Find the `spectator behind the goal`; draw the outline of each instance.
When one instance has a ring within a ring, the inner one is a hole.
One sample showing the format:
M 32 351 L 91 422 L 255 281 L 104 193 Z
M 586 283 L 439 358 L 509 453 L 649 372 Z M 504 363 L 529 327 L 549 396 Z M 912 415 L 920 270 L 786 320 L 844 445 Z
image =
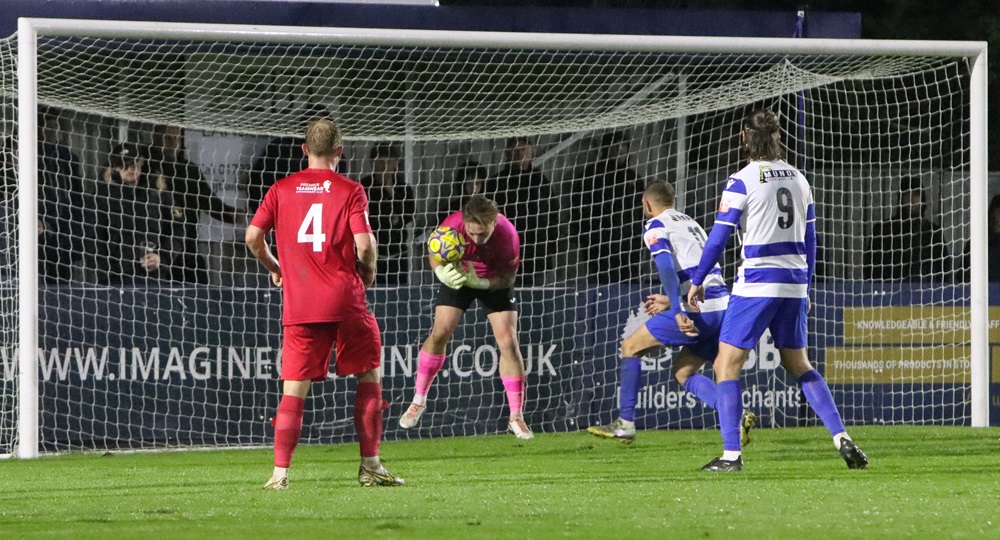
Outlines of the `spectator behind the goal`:
M 156 126 L 153 135 L 153 144 L 150 148 L 148 166 L 150 174 L 161 179 L 166 191 L 162 196 L 165 203 L 170 205 L 169 222 L 163 225 L 164 240 L 169 242 L 173 258 L 170 264 L 172 280 L 206 285 L 209 281 L 206 261 L 199 251 L 197 239 L 197 225 L 202 211 L 224 223 L 235 224 L 244 222 L 243 212 L 225 204 L 214 194 L 209 184 L 203 177 L 197 166 L 190 162 L 185 154 L 183 132 L 179 126 Z
M 74 278 L 74 268 L 78 268 L 81 264 L 85 247 L 83 239 L 85 234 L 84 223 L 85 190 L 80 171 L 80 160 L 65 143 L 58 109 L 42 106 L 38 115 L 39 139 L 37 148 L 38 168 L 38 205 L 40 273 L 45 281 L 62 281 Z
M 496 177 L 486 185 L 486 195 L 492 197 L 502 212 L 523 236 L 523 242 L 520 278 L 523 284 L 527 286 L 542 284 L 548 266 L 549 254 L 556 250 L 557 224 L 555 214 L 558 210 L 558 201 L 552 197 L 550 180 L 540 171 L 534 168 L 535 149 L 529 137 L 518 136 L 508 138 L 505 153 L 505 162 Z
M 988 249 L 988 282 L 1000 282 L 1000 194 L 990 200 L 987 218 L 988 235 L 987 239 Z M 959 281 L 968 282 L 971 278 L 970 272 L 971 264 L 971 241 L 967 241 L 963 254 L 961 273 Z
M 254 214 L 267 191 L 276 181 L 308 167 L 307 159 L 302 149 L 303 139 L 296 137 L 279 137 L 271 140 L 254 162 L 247 176 L 247 208 L 250 215 Z
M 448 209 L 448 215 L 461 209 L 472 196 L 484 194 L 489 177 L 488 170 L 476 161 L 470 159 L 462 163 L 455 172 L 453 178 L 451 202 Z
M 17 172 L 16 147 L 12 136 L 0 137 L 0 179 L 2 190 L 0 190 L 0 283 L 8 285 L 16 278 L 17 268 L 15 262 L 17 258 L 17 254 L 11 251 L 16 244 L 16 235 L 17 211 L 15 206 L 17 193 Z
M 933 280 L 938 281 L 949 279 L 950 264 L 941 229 L 937 224 L 924 217 L 926 201 L 920 179 L 916 177 L 903 177 L 900 182 L 899 206 L 888 220 L 874 226 L 871 239 L 866 254 L 866 277 L 871 280 L 895 280 L 912 281 Z
M 361 179 L 361 183 L 365 188 L 369 201 L 369 218 L 381 255 L 377 262 L 376 283 L 393 285 L 407 282 L 409 267 L 407 259 L 409 253 L 406 243 L 408 226 L 414 222 L 415 200 L 412 189 L 405 183 L 405 174 L 401 165 L 402 152 L 398 145 L 390 143 L 379 143 L 372 147 L 369 155 L 373 173 Z
M 84 233 L 83 185 L 79 175 L 79 161 L 69 148 L 61 143 L 56 112 L 46 108 L 39 114 L 38 169 L 38 204 L 37 211 L 39 280 L 48 283 L 64 282 L 75 277 L 82 278 L 82 271 L 75 272 L 81 265 L 85 250 Z M 2 163 L 4 182 L 3 210 L 4 228 L 8 235 L 15 234 L 18 204 L 17 195 L 17 159 L 18 145 L 13 137 L 5 137 L 3 143 L 3 154 Z
M 572 184 L 571 191 L 574 203 L 571 220 L 573 229 L 577 230 L 581 249 L 581 257 L 586 259 L 590 277 L 601 283 L 613 283 L 629 280 L 632 270 L 639 268 L 642 259 L 641 255 L 642 245 L 634 240 L 642 234 L 641 198 L 644 187 L 639 180 L 637 172 L 628 163 L 630 147 L 624 132 L 617 131 L 604 134 L 601 140 L 596 162 L 587 165 L 578 179 Z
M 104 284 L 128 285 L 169 278 L 167 263 L 171 258 L 162 240 L 161 230 L 171 219 L 169 206 L 164 199 L 166 183 L 162 177 L 148 175 L 146 159 L 134 143 L 122 143 L 115 146 L 109 157 L 109 164 L 96 188 L 93 235 L 98 281 Z

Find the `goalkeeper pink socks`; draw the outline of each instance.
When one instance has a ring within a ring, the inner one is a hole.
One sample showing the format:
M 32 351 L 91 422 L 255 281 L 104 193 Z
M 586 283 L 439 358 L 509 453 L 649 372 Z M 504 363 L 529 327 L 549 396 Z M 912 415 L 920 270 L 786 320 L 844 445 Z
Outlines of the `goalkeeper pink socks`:
M 289 395 L 283 395 L 279 404 L 276 416 L 272 422 L 275 429 L 274 452 L 275 467 L 288 468 L 300 437 L 303 423 L 304 399 Z
M 360 382 L 357 387 L 355 399 L 355 405 L 354 420 L 360 446 L 361 457 L 374 457 L 378 456 L 383 427 L 383 409 L 385 404 L 383 400 L 381 384 L 376 382 Z
M 418 355 L 418 365 L 416 379 L 415 397 L 421 400 L 420 405 L 424 404 L 432 382 L 437 373 L 439 372 L 445 362 L 446 358 L 444 354 L 430 354 L 421 349 Z M 413 402 L 417 402 L 416 398 Z
M 511 415 L 522 414 L 525 384 L 525 378 L 522 374 L 521 376 L 501 376 L 501 380 L 505 389 L 509 405 Z

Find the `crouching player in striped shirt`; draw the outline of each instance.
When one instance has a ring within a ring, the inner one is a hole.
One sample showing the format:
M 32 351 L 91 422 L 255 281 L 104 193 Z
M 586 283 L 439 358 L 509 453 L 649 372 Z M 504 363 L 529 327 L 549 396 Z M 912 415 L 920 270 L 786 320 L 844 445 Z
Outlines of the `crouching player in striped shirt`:
M 697 269 L 692 273 L 688 301 L 695 310 L 706 296 L 708 279 L 733 229 L 740 225 L 744 233 L 742 259 L 720 336 L 719 353 L 715 362 L 717 405 L 724 449 L 723 455 L 703 467 L 712 471 L 737 471 L 743 469 L 739 431 L 741 400 L 740 371 L 749 351 L 759 340 L 766 328 L 770 330 L 781 357 L 781 365 L 798 381 L 807 400 L 832 435 L 835 446 L 850 468 L 864 469 L 868 462 L 866 455 L 852 441 L 845 429 L 827 383 L 810 363 L 806 354 L 808 297 L 816 256 L 815 210 L 810 186 L 799 171 L 785 162 L 778 120 L 772 111 L 755 110 L 746 118 L 741 134 L 742 148 L 750 164 L 728 178 L 715 223 Z
M 719 265 L 715 264 L 706 278 L 706 299 L 699 313 L 695 313 L 682 301 L 691 285 L 687 274 L 700 262 L 706 236 L 703 228 L 690 217 L 674 208 L 675 191 L 671 185 L 660 180 L 647 185 L 642 197 L 643 213 L 648 220 L 644 227 L 643 239 L 650 251 L 658 270 L 664 294 L 649 295 L 644 308 L 653 317 L 624 340 L 621 346 L 622 362 L 620 374 L 620 416 L 609 425 L 588 427 L 588 432 L 603 438 L 631 441 L 635 439 L 635 412 L 641 381 L 641 356 L 651 350 L 663 347 L 683 347 L 672 363 L 674 377 L 684 388 L 712 408 L 716 408 L 716 386 L 712 380 L 698 372 L 706 361 L 714 360 L 718 351 L 718 339 L 729 296 Z M 742 444 L 750 443 L 749 433 L 755 423 L 755 415 L 747 410 L 741 422 Z

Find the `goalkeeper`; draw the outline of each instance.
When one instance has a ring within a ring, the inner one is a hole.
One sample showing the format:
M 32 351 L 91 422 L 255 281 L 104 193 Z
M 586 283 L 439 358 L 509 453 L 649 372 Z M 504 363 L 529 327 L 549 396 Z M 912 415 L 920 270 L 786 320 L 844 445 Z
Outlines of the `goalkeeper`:
M 646 187 L 642 196 L 643 215 L 649 219 L 644 226 L 643 241 L 650 251 L 658 270 L 664 294 L 651 294 L 644 305 L 645 311 L 653 317 L 625 339 L 621 345 L 622 362 L 620 374 L 620 416 L 609 425 L 588 427 L 588 432 L 600 437 L 631 442 L 636 438 L 635 411 L 640 387 L 641 355 L 662 347 L 683 347 L 673 363 L 673 375 L 683 387 L 711 408 L 716 408 L 716 387 L 713 380 L 698 372 L 705 363 L 714 359 L 718 350 L 718 336 L 729 298 L 719 265 L 715 265 L 706 278 L 706 300 L 698 314 L 682 301 L 691 285 L 688 274 L 700 261 L 706 235 L 703 228 L 689 216 L 673 208 L 675 196 L 673 186 L 657 180 Z M 741 421 L 741 434 L 744 445 L 750 442 L 749 432 L 755 425 L 755 414 L 746 410 Z
M 419 353 L 414 400 L 400 419 L 400 426 L 407 429 L 416 425 L 427 408 L 427 397 L 431 383 L 444 364 L 447 344 L 466 310 L 478 299 L 485 309 L 500 351 L 499 372 L 507 396 L 510 413 L 508 428 L 520 439 L 532 439 L 533 435 L 522 414 L 525 385 L 525 369 L 516 333 L 517 313 L 514 305 L 513 286 L 520 259 L 520 243 L 516 229 L 506 217 L 500 214 L 495 202 L 477 194 L 466 201 L 461 210 L 452 214 L 442 222 L 441 226 L 455 228 L 468 239 L 469 243 L 460 263 L 444 265 L 431 257 L 431 266 L 442 285 L 437 294 L 432 330 Z

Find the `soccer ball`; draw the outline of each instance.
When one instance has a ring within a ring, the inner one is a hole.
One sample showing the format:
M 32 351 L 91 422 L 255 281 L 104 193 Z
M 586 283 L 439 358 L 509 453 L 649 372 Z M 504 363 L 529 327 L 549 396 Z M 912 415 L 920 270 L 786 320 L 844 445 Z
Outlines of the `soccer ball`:
M 443 264 L 446 264 L 459 261 L 464 254 L 467 242 L 463 234 L 455 228 L 449 227 L 439 227 L 432 232 L 428 239 L 428 248 L 431 255 L 435 260 Z

